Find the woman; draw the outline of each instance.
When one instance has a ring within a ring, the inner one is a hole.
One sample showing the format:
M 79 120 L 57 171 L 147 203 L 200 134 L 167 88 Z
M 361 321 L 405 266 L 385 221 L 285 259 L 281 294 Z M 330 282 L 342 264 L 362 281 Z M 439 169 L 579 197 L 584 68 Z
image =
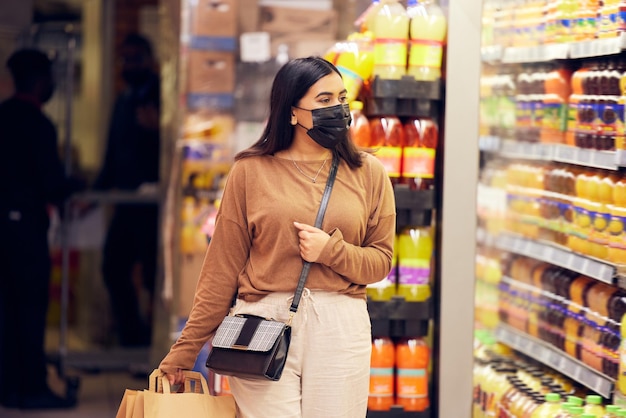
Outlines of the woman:
M 366 305 L 365 285 L 382 280 L 390 271 L 395 227 L 395 206 L 392 186 L 382 165 L 370 154 L 357 150 L 348 137 L 350 118 L 344 85 L 339 71 L 329 62 L 316 57 L 291 60 L 278 71 L 272 87 L 269 119 L 260 140 L 237 155 L 225 187 L 213 235 L 200 276 L 192 311 L 180 337 L 159 366 L 172 384 L 183 382 L 182 370 L 192 367 L 200 350 L 229 311 L 233 295 L 237 295 L 232 314 L 246 313 L 287 321 L 291 302 L 304 259 L 312 263 L 302 300 L 292 323 L 292 337 L 287 363 L 280 380 L 276 382 L 229 377 L 229 382 L 238 407 L 238 416 L 248 418 L 317 418 L 322 417 L 361 418 L 366 416 L 371 345 L 371 327 Z M 322 229 L 313 226 L 334 154 L 341 159 Z

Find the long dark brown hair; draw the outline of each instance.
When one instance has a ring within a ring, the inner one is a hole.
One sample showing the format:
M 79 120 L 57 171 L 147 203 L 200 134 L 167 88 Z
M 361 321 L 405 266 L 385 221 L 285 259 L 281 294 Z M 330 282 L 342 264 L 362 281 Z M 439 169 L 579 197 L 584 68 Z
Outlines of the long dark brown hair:
M 235 161 L 249 156 L 270 155 L 288 148 L 292 144 L 295 127 L 290 123 L 291 117 L 291 110 L 317 81 L 333 72 L 341 75 L 339 71 L 334 65 L 320 57 L 295 58 L 282 66 L 274 78 L 270 98 L 270 112 L 268 120 L 261 138 L 251 146 L 236 155 Z M 360 167 L 363 163 L 359 150 L 349 138 L 336 146 L 333 153 L 344 159 L 350 168 Z

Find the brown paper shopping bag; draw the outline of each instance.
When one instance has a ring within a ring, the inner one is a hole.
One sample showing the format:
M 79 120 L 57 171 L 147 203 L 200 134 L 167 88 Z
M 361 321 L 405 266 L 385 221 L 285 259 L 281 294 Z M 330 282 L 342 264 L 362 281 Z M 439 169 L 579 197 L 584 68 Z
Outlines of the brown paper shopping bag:
M 144 418 L 144 412 L 143 391 L 134 390 L 130 389 L 126 389 L 115 418 Z
M 198 372 L 185 371 L 184 393 L 172 393 L 168 379 L 163 379 L 159 370 L 155 370 L 150 376 L 149 389 L 143 392 L 144 418 L 235 418 L 236 408 L 233 396 L 212 396 L 209 392 L 208 385 L 202 374 Z

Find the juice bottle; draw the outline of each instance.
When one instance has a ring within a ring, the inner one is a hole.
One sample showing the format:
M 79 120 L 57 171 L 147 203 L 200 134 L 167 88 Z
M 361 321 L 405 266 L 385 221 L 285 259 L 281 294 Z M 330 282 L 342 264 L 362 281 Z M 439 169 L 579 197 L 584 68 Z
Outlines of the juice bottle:
M 592 415 L 595 418 L 602 418 L 605 413 L 605 409 L 602 405 L 602 398 L 597 395 L 588 395 L 585 399 L 584 413 Z
M 570 416 L 570 408 L 575 405 L 571 403 L 567 402 L 564 402 L 560 404 L 560 409 L 555 418 L 566 418 Z
M 402 338 L 396 345 L 396 403 L 404 408 L 405 411 L 423 411 L 429 407 L 428 388 L 428 367 L 430 359 L 430 351 L 428 346 L 424 340 L 420 338 Z
M 365 33 L 352 33 L 347 37 L 347 41 L 342 44 L 342 48 L 331 61 L 335 65 L 342 75 L 343 80 L 347 93 L 346 98 L 349 103 L 358 98 L 363 83 L 371 78 L 374 64 L 373 43 L 371 32 Z
M 410 19 L 410 44 L 408 66 L 408 74 L 413 76 L 416 80 L 435 81 L 440 79 L 443 53 L 443 45 L 446 39 L 447 25 L 447 20 L 442 10 L 435 0 L 408 0 L 407 13 Z
M 568 101 L 568 117 L 566 139 L 566 144 L 572 146 L 576 145 L 575 139 L 575 135 L 578 128 L 578 123 L 577 119 L 578 113 L 578 105 L 582 98 L 583 94 L 582 77 L 583 79 L 584 73 L 589 69 L 587 67 L 583 66 L 572 74 L 571 81 L 571 94 Z
M 619 354 L 621 338 L 620 327 L 620 323 L 621 319 L 626 312 L 626 292 L 620 290 L 614 294 L 609 302 L 609 319 L 606 325 L 606 329 L 602 343 L 604 352 L 603 365 L 603 373 L 610 377 L 616 379 L 619 371 Z
M 405 133 L 400 119 L 396 116 L 380 116 L 370 118 L 371 141 L 371 147 L 377 149 L 376 155 L 385 168 L 394 185 L 398 183 L 402 172 L 402 149 L 405 143 Z
M 609 225 L 609 242 L 608 257 L 611 262 L 619 264 L 626 264 L 626 232 L 625 228 L 626 222 L 626 179 L 622 176 L 615 179 L 613 190 L 613 204 L 610 208 L 611 219 Z
M 619 96 L 618 103 L 617 114 L 618 118 L 617 123 L 617 131 L 615 141 L 615 145 L 616 149 L 626 149 L 626 144 L 624 132 L 624 110 L 626 102 L 626 61 L 623 59 L 619 59 L 616 70 L 619 77 L 619 91 L 617 95 Z M 626 25 L 626 2 L 623 2 L 624 12 L 624 16 L 623 25 Z
M 371 358 L 370 381 L 369 388 L 368 409 L 375 411 L 388 411 L 394 403 L 394 380 L 395 348 L 393 342 L 389 337 L 375 337 L 373 340 Z
M 398 239 L 398 283 L 397 292 L 398 296 L 402 296 L 408 301 L 424 301 L 430 298 L 431 294 L 430 282 L 432 258 L 433 254 L 433 242 L 432 233 L 430 227 L 407 227 L 402 230 Z
M 352 141 L 358 146 L 366 148 L 370 146 L 371 138 L 371 130 L 369 121 L 363 112 L 363 102 L 355 100 L 349 104 L 351 110 L 352 122 L 350 126 L 350 133 Z
M 366 285 L 366 292 L 369 298 L 373 301 L 389 301 L 396 295 L 397 279 L 397 261 L 398 235 L 396 234 L 394 241 L 392 264 L 389 274 L 382 280 L 378 282 Z
M 380 0 L 381 6 L 374 18 L 374 60 L 373 77 L 377 76 L 383 79 L 399 79 L 406 74 L 407 55 L 407 51 L 409 28 L 409 18 L 403 5 L 398 0 Z
M 607 405 L 605 408 L 605 414 L 602 418 L 616 418 L 618 417 L 617 412 L 619 411 L 620 407 L 616 405 Z
M 580 275 L 572 281 L 569 291 L 569 299 L 568 310 L 570 314 L 566 317 L 564 325 L 565 331 L 565 352 L 576 359 L 581 359 L 581 334 L 583 329 L 582 324 L 579 318 L 582 311 L 586 304 L 587 293 L 590 287 L 595 284 L 595 280 L 586 276 Z
M 582 406 L 573 406 L 571 407 L 570 408 L 570 414 L 569 416 L 573 418 L 580 418 L 584 412 L 584 410 Z
M 403 182 L 409 184 L 410 188 L 423 190 L 434 187 L 435 165 L 435 158 L 438 139 L 438 128 L 436 124 L 433 120 L 425 118 L 410 118 L 403 125 L 405 133 L 406 142 L 402 154 L 402 172 Z
M 374 32 L 375 18 L 379 11 L 382 6 L 381 0 L 372 0 L 371 4 L 367 7 L 363 13 L 356 19 L 355 24 L 362 33 L 367 31 Z
M 620 328 L 621 340 L 619 351 L 619 372 L 617 376 L 616 387 L 616 396 L 619 394 L 622 399 L 626 396 L 626 314 L 622 316 Z
M 554 393 L 550 393 L 545 395 L 545 402 L 535 409 L 530 418 L 552 418 L 559 412 L 560 408 L 561 400 L 560 395 Z
M 541 141 L 549 143 L 565 143 L 565 133 L 567 126 L 567 102 L 571 95 L 571 71 L 563 66 L 552 66 L 546 75 L 544 83 L 545 97 L 543 128 L 541 135 Z
M 608 314 L 609 299 L 618 291 L 618 288 L 604 283 L 598 282 L 589 289 L 587 298 L 588 310 L 585 314 L 585 318 L 588 320 L 584 327 L 583 336 L 583 348 L 581 358 L 582 361 L 594 369 L 602 372 L 602 365 L 603 353 L 601 343 L 601 339 L 603 334 L 602 329 L 604 328 Z

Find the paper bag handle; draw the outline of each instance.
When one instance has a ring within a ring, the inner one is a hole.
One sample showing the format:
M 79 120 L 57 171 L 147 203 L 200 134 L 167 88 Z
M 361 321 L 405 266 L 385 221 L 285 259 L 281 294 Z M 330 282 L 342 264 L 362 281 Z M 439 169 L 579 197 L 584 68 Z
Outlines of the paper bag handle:
M 192 391 L 191 386 L 192 381 L 200 382 L 203 393 L 210 394 L 208 384 L 202 374 L 198 372 L 183 370 L 184 379 L 184 392 L 189 393 L 193 392 L 200 393 L 200 387 L 197 383 L 195 386 L 195 390 Z M 171 394 L 171 389 L 169 381 L 163 374 L 159 369 L 155 369 L 150 375 L 149 384 L 149 390 L 153 392 L 161 392 L 167 394 Z

